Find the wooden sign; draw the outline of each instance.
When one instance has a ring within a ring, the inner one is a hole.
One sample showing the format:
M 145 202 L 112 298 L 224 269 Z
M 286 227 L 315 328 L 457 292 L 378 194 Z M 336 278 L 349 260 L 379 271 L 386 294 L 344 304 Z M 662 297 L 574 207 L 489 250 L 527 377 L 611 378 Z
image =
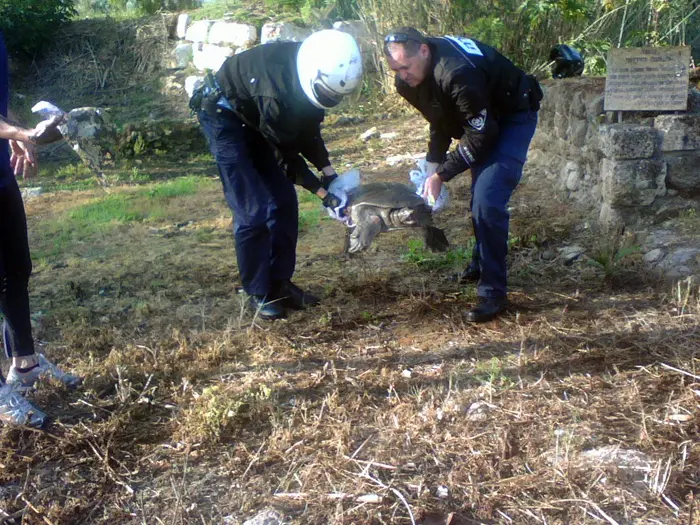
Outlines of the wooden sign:
M 690 56 L 690 46 L 675 47 L 616 48 L 609 50 L 607 62 L 608 75 L 606 79 L 604 109 L 608 111 L 666 111 L 687 110 Z

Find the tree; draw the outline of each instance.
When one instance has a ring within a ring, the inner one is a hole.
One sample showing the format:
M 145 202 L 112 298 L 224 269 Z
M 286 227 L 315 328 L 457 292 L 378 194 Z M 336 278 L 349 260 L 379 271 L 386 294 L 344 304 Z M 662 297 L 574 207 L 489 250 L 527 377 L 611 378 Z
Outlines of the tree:
M 35 55 L 51 37 L 55 30 L 74 15 L 74 0 L 0 0 L 0 29 L 4 34 L 9 53 L 30 56 Z

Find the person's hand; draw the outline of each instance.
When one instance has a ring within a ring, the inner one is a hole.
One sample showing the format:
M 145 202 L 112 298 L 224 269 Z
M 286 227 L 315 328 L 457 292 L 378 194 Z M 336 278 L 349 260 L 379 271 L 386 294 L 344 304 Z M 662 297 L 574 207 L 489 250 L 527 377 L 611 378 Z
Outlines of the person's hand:
M 30 143 L 37 145 L 43 145 L 52 143 L 62 139 L 63 137 L 58 127 L 62 122 L 64 118 L 63 116 L 54 116 L 49 119 L 42 121 L 33 129 L 29 131 L 28 136 Z
M 327 208 L 334 209 L 341 205 L 341 199 L 332 193 L 328 192 L 322 200 L 323 206 Z
M 320 179 L 321 184 L 324 189 L 328 190 L 332 182 L 338 178 L 338 177 L 337 173 L 334 173 L 330 175 L 323 174 Z
M 36 159 L 33 145 L 25 142 L 20 141 L 10 140 L 11 155 L 10 164 L 14 174 L 17 177 L 29 178 L 35 174 L 36 170 Z
M 429 178 L 427 178 L 424 185 L 422 197 L 426 200 L 431 207 L 434 206 L 442 188 L 443 181 L 437 173 L 433 173 Z

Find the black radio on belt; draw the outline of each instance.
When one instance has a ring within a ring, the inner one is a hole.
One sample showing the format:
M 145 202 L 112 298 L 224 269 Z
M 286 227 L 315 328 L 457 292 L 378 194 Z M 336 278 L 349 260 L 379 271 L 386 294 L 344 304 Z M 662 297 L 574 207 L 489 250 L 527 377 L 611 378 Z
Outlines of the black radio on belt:
M 189 103 L 189 106 L 193 114 L 201 110 L 210 115 L 216 114 L 219 109 L 217 105 L 223 95 L 212 73 L 208 71 L 206 74 L 202 85 L 194 91 Z

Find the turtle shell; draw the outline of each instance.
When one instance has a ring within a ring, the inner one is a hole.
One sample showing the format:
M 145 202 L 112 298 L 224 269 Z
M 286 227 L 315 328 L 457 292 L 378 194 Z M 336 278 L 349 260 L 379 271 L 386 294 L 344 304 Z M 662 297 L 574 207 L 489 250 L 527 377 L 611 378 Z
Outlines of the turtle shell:
M 423 199 L 415 193 L 413 189 L 406 185 L 400 183 L 384 182 L 377 182 L 362 185 L 357 188 L 348 195 L 348 206 L 354 206 L 363 205 L 374 206 L 384 208 L 409 208 L 424 205 Z

